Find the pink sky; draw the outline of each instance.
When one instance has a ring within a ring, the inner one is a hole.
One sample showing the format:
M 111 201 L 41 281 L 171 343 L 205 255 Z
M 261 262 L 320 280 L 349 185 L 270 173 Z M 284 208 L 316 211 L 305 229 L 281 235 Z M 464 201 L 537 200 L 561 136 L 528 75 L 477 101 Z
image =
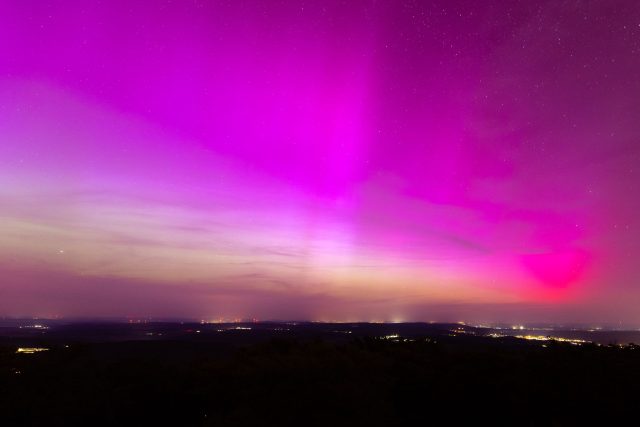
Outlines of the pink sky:
M 336 320 L 562 321 L 640 323 L 639 259 L 640 151 L 640 2 L 473 2 L 325 1 L 37 2 L 0 0 L 0 316 L 135 316 Z

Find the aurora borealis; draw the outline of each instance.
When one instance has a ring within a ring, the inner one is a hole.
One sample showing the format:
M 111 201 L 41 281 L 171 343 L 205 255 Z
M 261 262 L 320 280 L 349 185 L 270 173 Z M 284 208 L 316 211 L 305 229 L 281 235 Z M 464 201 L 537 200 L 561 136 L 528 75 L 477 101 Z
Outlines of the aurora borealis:
M 640 3 L 633 1 L 174 1 L 0 1 L 0 314 L 12 316 L 167 316 L 331 320 L 420 320 L 605 322 L 640 323 L 640 219 Z

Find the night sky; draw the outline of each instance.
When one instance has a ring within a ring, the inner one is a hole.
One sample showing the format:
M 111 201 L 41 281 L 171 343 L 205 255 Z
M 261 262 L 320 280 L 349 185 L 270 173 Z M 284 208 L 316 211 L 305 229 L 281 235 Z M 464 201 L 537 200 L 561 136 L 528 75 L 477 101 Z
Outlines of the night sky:
M 419 320 L 617 323 L 640 324 L 640 1 L 148 1 L 0 1 L 0 316 L 126 316 L 393 321 Z

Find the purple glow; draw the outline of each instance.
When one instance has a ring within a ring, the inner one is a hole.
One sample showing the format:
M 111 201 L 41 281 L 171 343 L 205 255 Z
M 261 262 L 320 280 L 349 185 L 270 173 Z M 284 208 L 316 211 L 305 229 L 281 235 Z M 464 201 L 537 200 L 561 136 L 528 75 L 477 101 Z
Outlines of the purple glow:
M 535 2 L 325 2 L 195 1 L 173 2 L 48 2 L 0 1 L 0 313 L 8 315 L 105 315 L 290 318 L 325 320 L 555 320 L 640 322 L 637 261 L 640 139 L 640 3 L 632 1 L 575 3 Z

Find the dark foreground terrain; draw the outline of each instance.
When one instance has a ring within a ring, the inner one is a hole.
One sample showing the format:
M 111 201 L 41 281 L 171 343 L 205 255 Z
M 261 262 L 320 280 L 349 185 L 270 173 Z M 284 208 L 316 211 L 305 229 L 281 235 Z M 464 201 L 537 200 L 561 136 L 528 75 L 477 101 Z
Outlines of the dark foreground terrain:
M 390 324 L 189 324 L 185 323 L 8 325 L 0 329 L 0 424 L 10 426 L 126 425 L 297 426 L 328 426 L 485 425 L 587 425 L 638 424 L 640 388 L 640 348 L 633 345 L 607 345 L 489 336 L 485 330 L 458 325 Z M 32 353 L 34 348 L 48 349 Z

